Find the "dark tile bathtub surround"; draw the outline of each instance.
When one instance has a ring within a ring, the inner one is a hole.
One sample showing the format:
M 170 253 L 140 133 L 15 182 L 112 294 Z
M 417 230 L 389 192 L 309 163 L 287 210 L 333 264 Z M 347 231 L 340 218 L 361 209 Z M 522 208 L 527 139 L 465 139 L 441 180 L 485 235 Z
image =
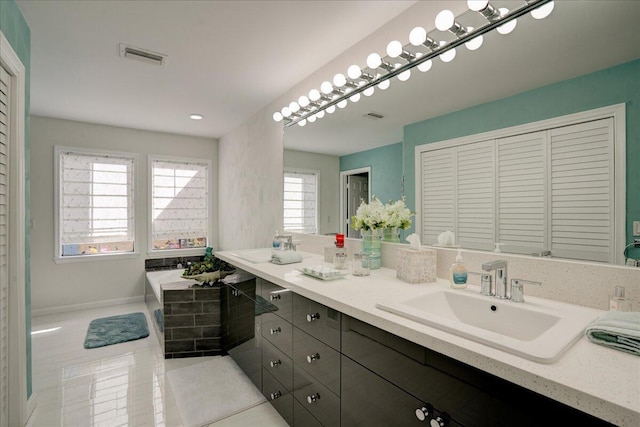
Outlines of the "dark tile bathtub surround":
M 185 269 L 188 262 L 202 262 L 204 259 L 204 255 L 200 256 L 173 257 L 167 258 L 159 258 L 145 259 L 145 271 L 155 271 L 172 269 L 176 269 L 178 264 L 181 264 Z

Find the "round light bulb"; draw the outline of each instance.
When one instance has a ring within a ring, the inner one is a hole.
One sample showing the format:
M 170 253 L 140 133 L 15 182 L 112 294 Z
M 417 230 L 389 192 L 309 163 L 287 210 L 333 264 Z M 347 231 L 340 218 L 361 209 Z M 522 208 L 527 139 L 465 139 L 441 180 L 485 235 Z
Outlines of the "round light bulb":
M 347 74 L 350 79 L 358 79 L 362 74 L 361 68 L 357 65 L 351 65 L 348 69 Z
M 338 108 L 342 109 L 346 107 L 347 105 L 347 100 L 343 99 L 343 100 L 337 103 Z
M 452 11 L 445 9 L 438 13 L 435 20 L 435 24 L 437 29 L 441 31 L 446 31 L 450 29 L 454 25 L 455 17 Z
M 298 105 L 299 103 L 300 107 L 307 107 L 310 103 L 310 101 L 308 97 L 304 95 L 301 95 L 298 100 Z
M 304 127 L 305 126 L 307 122 L 306 119 L 302 119 L 304 120 L 299 121 L 297 124 L 302 127 Z
M 411 30 L 409 37 L 410 43 L 415 46 L 419 46 L 423 44 L 426 40 L 427 34 L 426 30 L 422 27 L 416 27 Z
M 294 101 L 289 104 L 289 108 L 293 114 L 300 110 L 300 108 L 299 104 Z
M 482 46 L 483 42 L 483 36 L 479 35 L 469 41 L 465 43 L 466 48 L 471 51 L 474 51 L 478 49 Z M 468 27 L 467 30 L 470 34 L 474 29 L 473 27 Z
M 467 0 L 467 5 L 470 10 L 478 12 L 484 9 L 488 6 L 489 1 L 487 0 Z
M 332 84 L 328 81 L 326 81 L 322 83 L 320 88 L 323 94 L 329 94 L 333 92 L 333 88 Z
M 497 26 L 497 31 L 501 34 L 505 35 L 511 33 L 515 28 L 517 24 L 517 21 L 518 20 L 514 19 L 510 21 L 498 27 Z M 505 8 L 500 8 L 499 11 L 501 16 L 504 16 L 509 13 L 509 10 Z
M 376 53 L 371 53 L 367 58 L 367 66 L 372 69 L 375 69 L 379 67 L 382 63 L 382 61 L 380 55 Z
M 312 89 L 309 93 L 309 99 L 314 102 L 319 100 L 321 97 L 321 96 L 320 92 L 316 89 Z
M 333 81 L 334 85 L 337 87 L 341 87 L 345 85 L 346 83 L 346 79 L 344 75 L 340 73 L 338 73 L 334 76 Z
M 312 123 L 316 121 L 316 115 L 312 115 L 307 118 L 307 121 L 310 123 Z
M 407 70 L 401 73 L 397 76 L 400 81 L 407 81 L 411 76 L 411 70 Z
M 318 112 L 314 115 L 319 119 L 320 119 L 324 117 L 325 116 L 325 112 L 326 111 L 322 110 Z
M 366 89 L 362 92 L 365 96 L 369 97 L 369 96 L 373 95 L 374 91 L 375 91 L 373 86 Z
M 359 101 L 361 97 L 360 93 L 357 93 L 353 95 L 348 99 L 351 101 L 355 103 Z
M 388 79 L 381 82 L 377 85 L 379 89 L 384 90 L 388 89 L 390 85 L 390 80 Z
M 440 55 L 440 59 L 444 62 L 446 63 L 450 62 L 454 59 L 456 55 L 456 51 L 455 48 L 453 48 L 449 50 Z
M 193 120 L 201 120 L 205 117 L 203 115 L 195 113 L 192 114 L 191 113 L 189 117 Z
M 281 111 L 282 114 L 285 118 L 290 116 L 292 112 L 291 112 L 290 108 L 285 106 L 285 107 L 282 108 Z
M 550 1 L 552 2 L 547 3 L 531 12 L 531 16 L 536 19 L 543 19 L 550 15 L 554 8 L 554 1 Z
M 335 105 L 333 105 L 331 106 L 326 109 L 326 111 L 329 115 L 330 114 L 334 113 L 336 109 Z
M 419 64 L 417 67 L 421 72 L 425 72 L 429 71 L 432 67 L 433 63 L 431 59 L 428 60 Z
M 275 122 L 279 122 L 283 120 L 284 117 L 283 116 L 281 113 L 282 112 L 277 112 L 273 113 L 273 119 Z
M 390 42 L 387 47 L 387 55 L 392 58 L 396 58 L 400 56 L 402 54 L 403 48 L 402 44 L 399 41 L 395 40 L 391 42 Z

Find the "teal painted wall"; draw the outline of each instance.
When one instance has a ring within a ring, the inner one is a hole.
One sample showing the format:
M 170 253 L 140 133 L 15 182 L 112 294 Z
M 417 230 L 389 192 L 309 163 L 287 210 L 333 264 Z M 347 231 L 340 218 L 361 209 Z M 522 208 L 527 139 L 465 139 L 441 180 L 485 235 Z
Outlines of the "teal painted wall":
M 32 366 L 31 329 L 31 297 L 30 256 L 30 163 L 29 159 L 30 147 L 30 118 L 29 114 L 30 106 L 30 29 L 17 5 L 14 0 L 0 0 L 0 29 L 20 59 L 26 70 L 26 77 L 25 88 L 26 92 L 25 113 L 25 151 L 26 173 L 25 182 L 26 216 L 25 220 L 26 226 L 26 288 L 25 292 L 26 304 L 26 327 L 27 335 L 26 339 L 27 345 L 27 398 L 32 395 Z
M 379 198 L 384 204 L 392 200 L 399 200 L 402 196 L 402 142 L 393 144 L 340 157 L 340 172 L 344 171 L 366 167 L 371 167 L 371 195 Z
M 546 86 L 492 102 L 405 126 L 403 134 L 405 163 L 404 168 L 407 202 L 410 208 L 415 209 L 415 146 L 494 130 L 616 104 L 626 103 L 626 159 L 627 163 L 626 186 L 627 213 L 626 218 L 627 242 L 632 241 L 632 220 L 640 220 L 640 60 L 635 60 L 630 62 L 579 77 Z

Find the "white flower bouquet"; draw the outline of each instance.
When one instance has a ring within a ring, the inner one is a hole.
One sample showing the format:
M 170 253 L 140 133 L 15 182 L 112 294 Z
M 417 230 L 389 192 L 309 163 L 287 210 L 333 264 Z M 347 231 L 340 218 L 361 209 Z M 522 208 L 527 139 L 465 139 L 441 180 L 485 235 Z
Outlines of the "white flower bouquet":
M 401 229 L 406 229 L 410 227 L 412 223 L 411 218 L 415 213 L 408 209 L 405 204 L 404 198 L 395 202 L 391 201 L 385 205 L 374 195 L 371 202 L 367 204 L 363 200 L 357 210 L 356 215 L 352 217 L 351 224 L 355 230 L 370 230 L 381 229 L 387 227 L 397 227 Z
M 408 229 L 412 223 L 411 217 L 416 214 L 407 208 L 403 197 L 402 199 L 394 202 L 390 202 L 385 206 L 386 216 L 386 227 L 396 227 L 400 229 Z

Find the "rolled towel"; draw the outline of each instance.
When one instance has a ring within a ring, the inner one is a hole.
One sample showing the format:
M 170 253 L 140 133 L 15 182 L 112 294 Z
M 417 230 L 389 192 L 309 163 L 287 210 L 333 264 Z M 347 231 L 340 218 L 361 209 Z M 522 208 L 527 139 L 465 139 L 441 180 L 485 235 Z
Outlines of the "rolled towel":
M 611 311 L 587 327 L 586 334 L 589 340 L 597 344 L 608 346 L 623 351 L 640 356 L 640 312 L 625 312 Z
M 277 264 L 289 264 L 294 263 L 301 262 L 303 259 L 302 255 L 295 251 L 291 250 L 287 250 L 283 251 L 274 251 L 272 254 L 271 262 Z

